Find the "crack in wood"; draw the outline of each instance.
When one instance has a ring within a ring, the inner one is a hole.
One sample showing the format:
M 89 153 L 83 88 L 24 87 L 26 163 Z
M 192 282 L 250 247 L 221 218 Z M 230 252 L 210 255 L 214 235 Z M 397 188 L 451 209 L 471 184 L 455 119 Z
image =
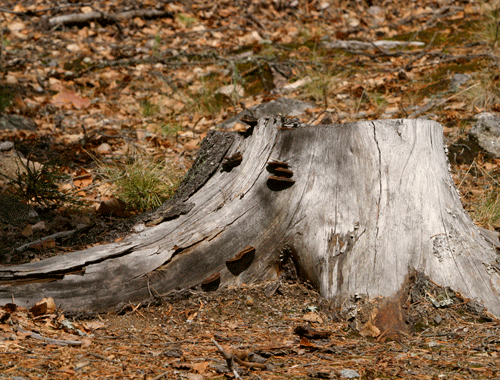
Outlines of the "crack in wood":
M 133 253 L 136 246 L 133 246 L 126 249 L 104 257 L 100 257 L 94 260 L 85 261 L 84 263 L 63 269 L 59 270 L 50 270 L 46 272 L 30 272 L 10 271 L 10 277 L 8 274 L 9 270 L 3 270 L 0 274 L 0 285 L 15 283 L 18 284 L 36 282 L 58 281 L 63 279 L 67 275 L 77 274 L 84 276 L 87 266 L 98 264 L 107 260 L 125 256 L 131 253 Z

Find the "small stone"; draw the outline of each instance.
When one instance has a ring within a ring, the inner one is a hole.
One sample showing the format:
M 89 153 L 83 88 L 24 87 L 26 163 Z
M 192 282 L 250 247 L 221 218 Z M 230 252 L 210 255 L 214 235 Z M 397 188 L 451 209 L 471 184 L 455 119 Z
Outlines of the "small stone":
M 32 230 L 33 232 L 42 231 L 48 228 L 45 221 L 40 221 L 32 226 Z
M 441 323 L 443 319 L 441 316 L 442 315 L 437 314 L 433 319 L 434 319 L 434 321 L 437 325 L 441 324 Z
M 449 86 L 451 91 L 457 91 L 459 87 L 463 86 L 465 84 L 470 80 L 472 79 L 471 75 L 467 74 L 454 74 L 450 81 L 450 85 Z
M 140 223 L 138 224 L 133 226 L 133 231 L 137 233 L 143 232 L 146 228 L 144 223 Z
M 111 153 L 112 150 L 110 145 L 106 143 L 104 143 L 98 146 L 96 150 L 99 154 L 106 154 Z
M 252 306 L 254 305 L 254 301 L 252 297 L 249 294 L 246 298 L 246 305 L 248 306 Z
M 360 375 L 357 371 L 349 369 L 344 369 L 340 371 L 341 378 L 345 378 L 349 379 L 358 378 L 360 377 Z
M 14 143 L 10 141 L 0 142 L 0 151 L 7 151 L 11 150 L 14 146 Z

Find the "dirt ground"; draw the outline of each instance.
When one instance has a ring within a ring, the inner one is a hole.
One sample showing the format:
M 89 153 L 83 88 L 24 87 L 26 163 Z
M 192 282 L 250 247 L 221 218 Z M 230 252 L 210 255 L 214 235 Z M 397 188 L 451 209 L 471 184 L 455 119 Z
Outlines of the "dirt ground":
M 235 375 L 211 339 L 220 344 L 225 351 L 243 355 L 246 365 L 232 365 L 242 379 L 332 379 L 349 378 L 372 379 L 494 379 L 500 376 L 499 341 L 500 323 L 490 318 L 471 303 L 448 294 L 455 302 L 445 307 L 437 307 L 430 303 L 432 290 L 407 308 L 407 331 L 396 338 L 362 336 L 352 328 L 354 321 L 343 320 L 335 307 L 307 285 L 283 280 L 278 282 L 211 293 L 200 293 L 187 290 L 170 294 L 159 304 L 135 309 L 133 304 L 121 315 L 102 315 L 89 319 L 67 318 L 64 324 L 60 313 L 43 315 L 37 318 L 29 317 L 25 311 L 14 312 L 0 327 L 0 378 L 13 379 L 233 379 Z M 46 338 L 59 339 L 59 343 L 41 341 L 24 332 L 14 331 L 16 326 L 22 326 L 26 331 L 38 332 Z

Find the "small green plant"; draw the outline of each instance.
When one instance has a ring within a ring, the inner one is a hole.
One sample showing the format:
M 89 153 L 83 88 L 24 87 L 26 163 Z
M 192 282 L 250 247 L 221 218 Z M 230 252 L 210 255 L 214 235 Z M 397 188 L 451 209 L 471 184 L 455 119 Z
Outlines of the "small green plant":
M 321 72 L 314 74 L 310 76 L 312 80 L 304 86 L 303 96 L 320 103 L 324 103 L 327 98 L 335 96 L 332 92 L 339 80 L 338 76 L 336 76 L 330 72 Z
M 122 169 L 107 166 L 100 161 L 96 161 L 100 169 L 102 175 L 114 183 L 117 189 L 116 196 L 127 204 L 127 209 L 142 212 L 160 206 L 165 200 L 171 196 L 180 182 L 181 178 L 180 173 L 167 165 L 157 164 L 142 157 L 133 157 L 132 162 L 126 165 Z
M 370 99 L 375 106 L 379 109 L 383 108 L 387 106 L 388 102 L 386 98 L 383 94 L 376 92 L 374 92 L 374 93 L 370 95 Z
M 177 20 L 178 22 L 186 27 L 189 27 L 198 21 L 195 17 L 182 13 L 181 13 L 177 15 Z
M 0 84 L 0 113 L 4 111 L 11 104 L 14 97 L 13 90 L 11 86 Z
M 159 33 L 158 32 L 155 36 L 154 40 L 154 44 L 152 48 L 153 52 L 153 56 L 158 57 L 159 55 L 159 49 L 162 43 L 161 37 Z
M 231 98 L 224 94 L 216 92 L 205 81 L 200 89 L 197 93 L 192 96 L 191 106 L 196 110 L 201 113 L 205 113 L 211 116 L 214 116 L 220 113 L 223 109 L 232 105 Z
M 479 108 L 486 109 L 496 104 L 500 103 L 500 71 L 495 69 L 491 69 L 474 73 L 474 79 L 476 79 L 476 83 L 470 87 L 467 91 L 464 92 L 464 96 L 467 102 L 471 105 Z
M 174 136 L 178 134 L 176 133 L 182 130 L 182 126 L 181 125 L 177 123 L 170 122 L 168 123 L 162 123 L 159 128 L 161 132 L 164 136 Z
M 485 1 L 481 6 L 481 13 L 483 18 L 478 24 L 480 28 L 477 33 L 477 37 L 482 41 L 486 42 L 495 50 L 498 44 L 500 37 L 500 1 L 496 0 L 492 1 Z
M 146 99 L 142 101 L 141 100 L 142 113 L 144 117 L 149 117 L 157 115 L 160 111 L 160 109 L 159 105 L 152 103 L 147 99 Z
M 48 163 L 41 165 L 32 161 L 28 156 L 28 160 L 18 159 L 19 170 L 13 179 L 4 174 L 0 173 L 0 175 L 10 180 L 11 189 L 10 191 L 13 195 L 22 200 L 27 202 L 31 202 L 43 207 L 55 207 L 67 203 L 75 204 L 79 203 L 77 198 L 60 190 L 58 184 L 67 179 L 68 176 L 59 172 L 59 168 L 52 164 Z
M 471 213 L 471 217 L 479 224 L 485 226 L 500 227 L 500 192 L 498 192 L 498 188 L 489 190 L 480 200 L 479 203 Z

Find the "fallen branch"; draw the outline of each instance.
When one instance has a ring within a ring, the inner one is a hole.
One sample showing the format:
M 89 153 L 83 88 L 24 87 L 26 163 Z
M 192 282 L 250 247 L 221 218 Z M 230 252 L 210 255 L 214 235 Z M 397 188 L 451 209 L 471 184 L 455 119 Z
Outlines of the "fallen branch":
M 423 42 L 413 41 L 408 42 L 404 41 L 395 41 L 383 40 L 372 42 L 366 42 L 355 40 L 333 40 L 335 41 L 327 42 L 322 43 L 328 48 L 336 49 L 357 50 L 366 50 L 374 48 L 385 49 L 392 49 L 398 47 L 417 46 L 421 46 L 425 45 Z
M 34 339 L 42 341 L 45 343 L 49 344 L 53 344 L 63 346 L 79 346 L 83 344 L 84 343 L 80 341 L 64 340 L 56 339 L 43 337 L 42 335 L 26 330 L 21 327 L 17 327 L 16 330 L 22 333 L 28 334 L 28 336 Z
M 95 11 L 84 13 L 76 13 L 53 17 L 48 20 L 48 24 L 51 26 L 79 23 L 87 23 L 92 21 L 96 21 L 118 23 L 119 21 L 136 17 L 149 18 L 172 17 L 171 12 L 152 9 L 147 9 L 145 10 L 136 10 L 117 13 L 107 13 L 99 11 Z
M 72 235 L 78 230 L 71 230 L 67 231 L 61 231 L 48 236 L 43 237 L 35 241 L 27 243 L 21 246 L 16 248 L 15 250 L 19 252 L 22 252 L 28 249 L 34 245 L 41 243 L 47 240 L 52 239 L 63 237 L 67 237 Z
M 234 367 L 233 366 L 233 356 L 232 354 L 227 352 L 212 338 L 211 340 L 220 352 L 226 361 L 228 367 L 230 371 L 232 371 L 236 379 L 240 379 L 241 380 L 241 378 Z
M 269 368 L 265 363 L 252 362 L 244 360 L 250 355 L 247 351 L 239 351 L 229 352 L 225 350 L 212 338 L 212 342 L 214 343 L 221 353 L 226 360 L 228 367 L 236 376 L 236 372 L 233 366 L 234 361 L 239 365 L 250 369 L 255 368 L 266 370 Z

